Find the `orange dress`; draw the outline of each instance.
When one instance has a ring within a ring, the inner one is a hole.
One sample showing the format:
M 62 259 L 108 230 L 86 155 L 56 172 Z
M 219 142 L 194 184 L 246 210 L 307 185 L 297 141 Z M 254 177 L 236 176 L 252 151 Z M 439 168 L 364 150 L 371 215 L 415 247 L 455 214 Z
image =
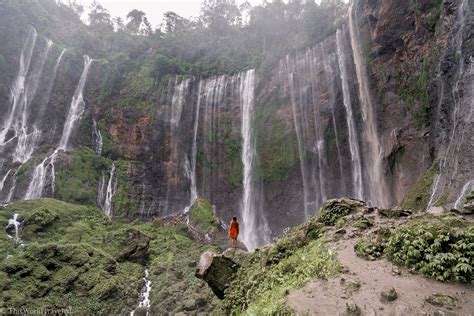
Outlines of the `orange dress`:
M 236 239 L 238 237 L 239 233 L 239 222 L 237 221 L 232 221 L 230 225 L 229 233 L 228 234 L 230 239 Z

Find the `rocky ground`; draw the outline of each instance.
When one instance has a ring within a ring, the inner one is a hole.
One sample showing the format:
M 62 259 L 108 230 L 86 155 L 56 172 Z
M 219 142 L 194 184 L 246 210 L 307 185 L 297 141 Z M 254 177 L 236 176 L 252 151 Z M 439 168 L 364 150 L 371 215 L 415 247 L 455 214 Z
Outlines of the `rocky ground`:
M 434 209 L 427 212 L 414 213 L 410 210 L 396 209 L 380 209 L 368 207 L 364 202 L 350 199 L 340 199 L 327 201 L 316 217 L 310 218 L 305 224 L 287 231 L 285 235 L 270 245 L 253 253 L 227 251 L 220 255 L 205 254 L 200 261 L 198 276 L 206 281 L 223 299 L 217 306 L 218 311 L 226 313 L 245 310 L 250 313 L 290 313 L 316 315 L 472 315 L 474 311 L 474 292 L 472 267 L 474 262 L 474 234 L 473 216 Z
M 394 229 L 413 219 L 414 215 L 398 218 L 389 218 L 382 216 L 377 212 L 373 212 L 365 217 L 373 223 L 373 227 L 366 230 L 351 226 L 333 230 L 331 239 L 328 243 L 330 247 L 336 254 L 338 260 L 343 267 L 341 274 L 334 278 L 327 280 L 315 280 L 310 282 L 303 288 L 291 291 L 287 298 L 287 307 L 299 314 L 336 315 L 340 314 L 367 315 L 474 315 L 474 288 L 472 284 L 454 283 L 442 283 L 426 277 L 418 275 L 414 270 L 396 266 L 386 259 L 367 258 L 370 260 L 359 257 L 354 250 L 354 246 L 359 238 L 370 234 L 383 228 Z

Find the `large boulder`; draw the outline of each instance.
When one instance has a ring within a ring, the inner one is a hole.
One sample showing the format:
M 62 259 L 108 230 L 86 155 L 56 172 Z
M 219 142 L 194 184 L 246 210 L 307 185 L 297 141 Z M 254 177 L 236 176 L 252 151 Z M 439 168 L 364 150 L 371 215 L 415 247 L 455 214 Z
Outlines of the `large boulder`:
M 231 259 L 222 255 L 217 255 L 209 251 L 207 251 L 201 255 L 198 267 L 195 274 L 200 279 L 206 281 L 214 293 L 218 298 L 223 299 L 225 290 L 230 284 L 234 278 L 235 274 L 240 267 L 241 266 Z
M 146 263 L 148 259 L 149 253 L 149 248 L 150 238 L 140 231 L 133 228 L 129 228 L 124 230 L 119 230 L 115 235 L 119 244 L 120 251 L 115 258 L 120 262 L 127 261 L 142 264 L 142 265 Z
M 359 200 L 348 198 L 342 198 L 338 199 L 333 199 L 329 200 L 323 204 L 318 213 L 318 221 L 326 225 L 330 226 L 334 225 L 339 219 L 357 211 L 367 209 L 368 207 L 364 202 Z

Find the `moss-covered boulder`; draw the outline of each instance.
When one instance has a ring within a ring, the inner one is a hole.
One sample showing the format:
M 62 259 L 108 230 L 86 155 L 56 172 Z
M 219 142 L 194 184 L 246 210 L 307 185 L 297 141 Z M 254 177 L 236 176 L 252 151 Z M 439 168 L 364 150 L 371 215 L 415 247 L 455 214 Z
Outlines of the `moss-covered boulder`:
M 355 199 L 345 198 L 335 199 L 329 200 L 323 204 L 318 213 L 318 221 L 328 226 L 333 226 L 340 219 L 363 208 L 367 208 L 367 205 L 363 202 Z
M 189 214 L 189 224 L 201 234 L 206 234 L 213 233 L 218 228 L 219 224 L 219 220 L 215 215 L 212 208 L 211 204 L 206 200 L 199 197 L 194 203 L 190 209 Z
M 147 262 L 149 254 L 149 248 L 150 238 L 142 232 L 134 228 L 125 228 L 109 233 L 106 238 L 110 238 L 114 240 L 118 243 L 118 247 L 119 251 L 116 256 L 117 261 L 126 261 L 135 262 L 143 265 Z

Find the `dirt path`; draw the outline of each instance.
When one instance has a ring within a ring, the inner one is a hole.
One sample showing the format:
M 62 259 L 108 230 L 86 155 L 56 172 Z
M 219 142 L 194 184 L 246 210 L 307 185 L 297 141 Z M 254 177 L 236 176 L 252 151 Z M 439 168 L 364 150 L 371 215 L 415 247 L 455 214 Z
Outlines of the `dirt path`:
M 287 299 L 287 305 L 299 314 L 322 315 L 336 315 L 343 314 L 347 308 L 346 304 L 357 305 L 363 315 L 474 315 L 474 285 L 445 284 L 415 274 L 411 274 L 408 270 L 394 267 L 391 263 L 384 259 L 373 261 L 368 261 L 358 257 L 352 249 L 358 238 L 351 238 L 332 242 L 331 247 L 337 254 L 338 259 L 344 267 L 344 271 L 336 278 L 326 281 L 314 280 L 301 289 L 290 292 Z M 454 298 L 456 302 L 454 307 L 445 306 L 441 307 L 432 305 L 424 300 L 435 293 L 448 295 Z M 391 288 L 395 289 L 399 298 L 392 302 L 381 302 L 381 292 Z

